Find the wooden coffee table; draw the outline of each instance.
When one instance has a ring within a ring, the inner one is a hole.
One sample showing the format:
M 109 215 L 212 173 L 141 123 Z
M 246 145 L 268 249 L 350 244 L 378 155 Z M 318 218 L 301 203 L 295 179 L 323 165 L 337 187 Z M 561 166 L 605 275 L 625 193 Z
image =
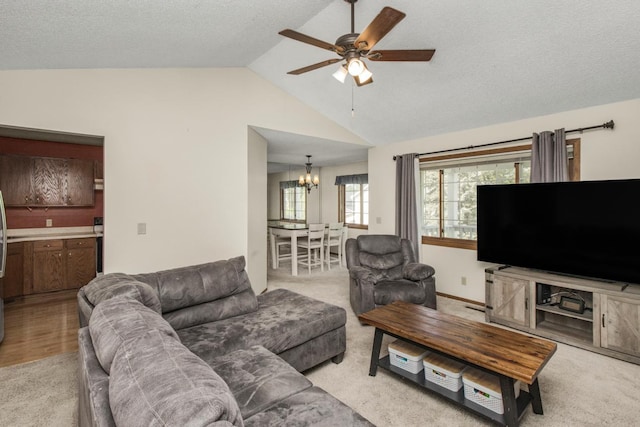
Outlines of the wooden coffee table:
M 509 426 L 517 426 L 520 418 L 530 402 L 534 413 L 543 414 L 540 392 L 537 378 L 541 370 L 558 348 L 554 342 L 516 332 L 484 323 L 469 320 L 437 311 L 423 306 L 398 301 L 391 304 L 373 309 L 358 316 L 360 321 L 375 327 L 375 331 L 369 375 L 375 376 L 378 365 L 445 397 L 454 402 L 498 423 Z M 498 376 L 500 380 L 504 409 L 504 414 L 499 414 L 465 398 L 463 388 L 454 393 L 438 385 L 425 380 L 423 372 L 414 374 L 391 365 L 388 356 L 380 359 L 380 351 L 382 340 L 384 334 L 423 346 L 432 351 Z M 517 379 L 528 385 L 528 392 L 521 390 L 519 397 L 515 398 L 514 383 Z

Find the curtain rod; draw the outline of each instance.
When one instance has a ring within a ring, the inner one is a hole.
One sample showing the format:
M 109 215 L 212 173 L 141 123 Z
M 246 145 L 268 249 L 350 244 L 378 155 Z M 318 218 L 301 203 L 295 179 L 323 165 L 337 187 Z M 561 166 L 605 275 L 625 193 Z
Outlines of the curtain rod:
M 464 147 L 421 153 L 417 154 L 417 156 L 421 156 L 430 155 L 463 150 L 467 150 L 495 145 L 511 143 L 515 142 L 524 141 L 532 139 L 532 136 L 496 142 L 477 145 L 471 145 Z M 565 134 L 571 133 L 582 132 L 587 130 L 602 129 L 614 129 L 614 121 L 610 119 L 610 121 L 600 125 L 598 125 L 580 128 L 565 131 Z M 402 157 L 393 155 L 393 160 L 395 161 L 397 157 Z

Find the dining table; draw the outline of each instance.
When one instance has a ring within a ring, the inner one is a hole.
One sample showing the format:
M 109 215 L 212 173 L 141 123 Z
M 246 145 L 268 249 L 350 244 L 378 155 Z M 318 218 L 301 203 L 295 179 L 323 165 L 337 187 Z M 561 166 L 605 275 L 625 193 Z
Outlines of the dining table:
M 288 237 L 291 241 L 291 276 L 298 276 L 297 245 L 297 238 L 308 236 L 309 224 L 301 223 L 296 223 L 273 221 L 268 221 L 268 227 L 271 232 L 269 233 L 270 239 L 270 249 L 272 260 L 272 268 L 276 269 L 276 250 L 275 246 L 277 237 Z M 343 236 L 342 243 L 343 247 L 347 236 Z M 325 227 L 328 228 L 329 224 L 325 224 Z M 347 229 L 345 226 L 345 233 Z
M 275 247 L 276 243 L 275 241 L 277 237 L 289 237 L 291 240 L 291 273 L 294 277 L 298 275 L 297 248 L 297 241 L 298 237 L 303 237 L 308 235 L 308 224 L 300 223 L 290 223 L 276 222 L 268 225 L 269 229 L 271 229 L 270 238 L 270 244 L 273 269 L 276 265 L 276 252 Z

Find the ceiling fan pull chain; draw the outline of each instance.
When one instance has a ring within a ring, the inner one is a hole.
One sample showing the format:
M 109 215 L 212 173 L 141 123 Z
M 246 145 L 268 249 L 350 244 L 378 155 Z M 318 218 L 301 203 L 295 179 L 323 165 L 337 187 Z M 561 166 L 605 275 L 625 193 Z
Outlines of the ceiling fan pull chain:
M 353 119 L 355 116 L 354 99 L 354 85 L 353 81 L 351 85 L 352 90 L 351 99 L 352 97 L 352 102 L 351 115 Z

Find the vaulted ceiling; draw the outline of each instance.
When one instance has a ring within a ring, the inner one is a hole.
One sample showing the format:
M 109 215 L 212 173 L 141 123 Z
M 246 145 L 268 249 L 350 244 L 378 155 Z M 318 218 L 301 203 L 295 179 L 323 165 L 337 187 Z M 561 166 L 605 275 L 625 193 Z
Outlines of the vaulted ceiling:
M 343 0 L 307 0 L 295 3 L 289 0 L 175 0 L 163 2 L 148 0 L 0 0 L 0 69 L 131 68 L 190 67 L 246 67 L 374 145 L 390 143 L 640 97 L 640 3 L 636 0 L 537 0 L 533 1 L 473 0 L 359 0 L 355 5 L 355 30 L 360 33 L 386 5 L 402 11 L 408 15 L 377 44 L 375 49 L 437 49 L 430 62 L 368 62 L 375 83 L 357 88 L 348 79 L 343 85 L 331 77 L 339 63 L 296 76 L 286 74 L 291 70 L 336 57 L 335 53 L 279 36 L 278 31 L 289 28 L 330 43 L 350 30 L 350 5 Z M 272 150 L 286 146 L 294 136 L 263 130 Z M 304 163 L 305 145 L 319 142 L 307 137 L 293 154 L 295 163 Z

